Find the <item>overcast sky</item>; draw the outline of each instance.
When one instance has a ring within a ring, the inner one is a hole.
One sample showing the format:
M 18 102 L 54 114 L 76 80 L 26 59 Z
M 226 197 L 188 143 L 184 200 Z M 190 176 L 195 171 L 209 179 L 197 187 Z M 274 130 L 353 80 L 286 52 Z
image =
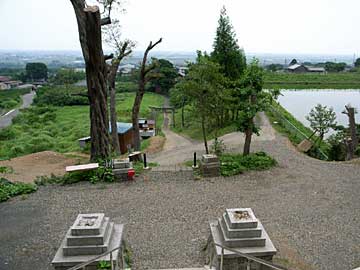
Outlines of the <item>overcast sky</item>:
M 182 51 L 211 50 L 221 6 L 225 5 L 237 34 L 239 45 L 248 52 L 273 53 L 360 54 L 360 0 L 221 0 L 127 0 L 125 7 L 128 11 L 120 17 L 123 28 L 124 37 L 132 39 L 138 42 L 137 50 L 143 50 L 149 41 L 163 36 L 164 40 L 157 50 L 178 50 Z M 31 50 L 79 50 L 77 27 L 74 13 L 69 0 L 0 0 L 0 49 Z

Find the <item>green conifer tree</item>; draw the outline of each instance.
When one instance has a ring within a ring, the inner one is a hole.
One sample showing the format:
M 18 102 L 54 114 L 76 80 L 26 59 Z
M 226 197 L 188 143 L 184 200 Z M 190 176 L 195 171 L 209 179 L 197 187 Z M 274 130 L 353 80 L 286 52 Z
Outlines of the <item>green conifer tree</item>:
M 230 21 L 230 19 L 226 12 L 226 8 L 224 6 L 221 11 L 215 38 L 213 46 L 214 51 L 211 53 L 211 57 L 215 62 L 219 63 L 222 69 L 223 74 L 227 77 L 233 80 L 239 79 L 244 72 L 246 68 L 246 58 L 244 52 L 238 45 L 238 41 L 236 37 L 236 34 Z

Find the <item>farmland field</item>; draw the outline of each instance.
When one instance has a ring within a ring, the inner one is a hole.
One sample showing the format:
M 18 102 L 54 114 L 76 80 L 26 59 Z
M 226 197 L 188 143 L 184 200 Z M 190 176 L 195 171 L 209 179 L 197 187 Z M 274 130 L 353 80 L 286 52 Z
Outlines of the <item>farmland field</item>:
M 269 89 L 273 88 L 282 89 L 360 89 L 360 72 L 329 73 L 325 74 L 313 74 L 309 73 L 295 74 L 283 73 L 269 72 L 265 72 L 265 85 L 264 87 Z

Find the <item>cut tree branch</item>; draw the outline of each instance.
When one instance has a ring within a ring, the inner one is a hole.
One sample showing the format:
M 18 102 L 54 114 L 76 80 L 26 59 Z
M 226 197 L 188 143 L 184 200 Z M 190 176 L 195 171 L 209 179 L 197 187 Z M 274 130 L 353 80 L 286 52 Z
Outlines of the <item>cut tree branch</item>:
M 101 21 L 101 26 L 103 26 L 111 24 L 111 18 L 109 17 L 104 17 L 106 18 L 102 18 Z

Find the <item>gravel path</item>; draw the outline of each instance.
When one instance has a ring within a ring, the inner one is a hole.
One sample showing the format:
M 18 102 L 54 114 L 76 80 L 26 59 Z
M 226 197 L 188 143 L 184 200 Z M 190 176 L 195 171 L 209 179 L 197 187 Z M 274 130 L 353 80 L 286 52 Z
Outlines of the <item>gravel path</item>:
M 19 109 L 15 109 L 10 111 L 9 112 L 2 116 L 0 116 L 0 129 L 4 128 L 12 124 L 12 119 L 16 117 L 19 113 Z M 36 92 L 32 91 L 31 92 L 22 96 L 22 104 L 20 108 L 21 109 L 30 107 L 31 103 L 32 104 L 35 93 Z
M 133 249 L 134 269 L 156 269 L 176 267 L 194 267 L 203 266 L 204 256 L 201 251 L 209 235 L 208 222 L 220 217 L 225 208 L 236 207 L 251 207 L 262 222 L 281 253 L 294 254 L 312 265 L 314 269 L 326 270 L 352 269 L 360 265 L 360 238 L 359 230 L 360 218 L 359 181 L 360 165 L 347 163 L 328 163 L 312 159 L 295 151 L 286 138 L 276 135 L 274 140 L 255 140 L 253 146 L 253 150 L 265 150 L 278 160 L 279 166 L 269 171 L 248 173 L 230 178 L 217 178 L 210 181 L 193 181 L 190 172 L 150 172 L 135 182 L 104 185 L 78 184 L 71 186 L 51 186 L 41 187 L 37 193 L 29 195 L 26 199 L 18 198 L 0 204 L 0 270 L 21 269 L 51 269 L 50 262 L 66 231 L 79 212 L 104 212 L 117 222 L 125 223 L 125 237 Z

